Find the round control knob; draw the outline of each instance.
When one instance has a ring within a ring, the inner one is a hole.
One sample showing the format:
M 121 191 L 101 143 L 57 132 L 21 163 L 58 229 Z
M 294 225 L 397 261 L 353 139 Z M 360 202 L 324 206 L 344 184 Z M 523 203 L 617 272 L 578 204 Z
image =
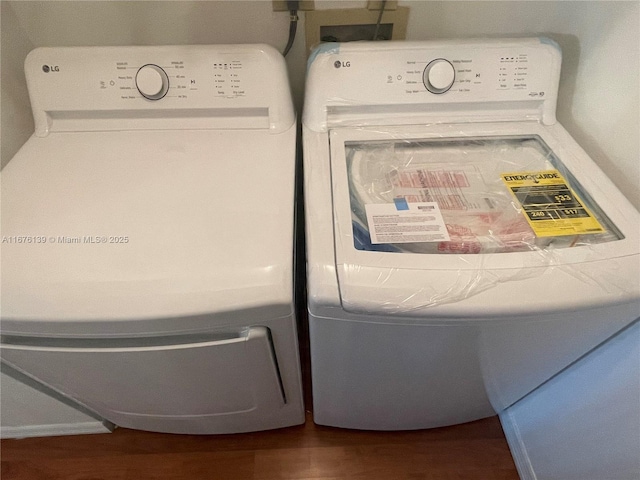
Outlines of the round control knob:
M 430 62 L 425 69 L 423 75 L 423 82 L 428 91 L 437 94 L 444 93 L 450 89 L 454 82 L 455 78 L 455 70 L 453 65 L 445 59 L 435 59 Z
M 169 87 L 169 80 L 165 71 L 159 66 L 151 64 L 148 64 L 141 67 L 136 74 L 136 85 L 139 92 L 146 98 L 152 100 L 158 100 L 165 96 Z

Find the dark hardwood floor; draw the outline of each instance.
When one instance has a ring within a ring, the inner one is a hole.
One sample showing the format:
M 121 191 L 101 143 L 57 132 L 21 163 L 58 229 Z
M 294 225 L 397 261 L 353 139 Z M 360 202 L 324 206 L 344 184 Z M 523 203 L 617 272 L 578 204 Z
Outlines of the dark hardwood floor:
M 518 480 L 518 476 L 499 422 L 495 417 L 457 426 L 428 430 L 401 432 L 366 432 L 315 426 L 309 413 L 305 425 L 266 432 L 233 435 L 205 436 L 161 434 L 122 429 L 109 434 L 6 440 L 1 441 L 2 480 L 28 480 L 213 479 L 229 480 L 242 479 L 263 480 L 282 479 L 353 480 L 415 480 L 419 479 L 440 480 Z

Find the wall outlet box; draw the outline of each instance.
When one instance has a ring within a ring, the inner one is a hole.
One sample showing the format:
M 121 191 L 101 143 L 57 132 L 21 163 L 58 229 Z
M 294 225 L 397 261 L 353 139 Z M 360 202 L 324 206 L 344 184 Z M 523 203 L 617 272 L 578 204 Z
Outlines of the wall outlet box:
M 288 11 L 290 10 L 288 6 L 287 1 L 273 0 L 272 3 L 272 9 L 274 12 L 283 11 Z M 298 2 L 299 3 L 298 10 L 301 11 L 307 11 L 314 10 L 315 6 L 314 4 L 314 0 L 303 0 Z
M 305 26 L 306 46 L 309 52 L 322 42 L 344 42 L 362 40 L 373 40 L 376 33 L 376 25 L 381 11 L 363 8 L 359 9 L 331 9 L 310 11 L 305 14 Z M 387 10 L 385 4 L 385 9 L 382 14 L 376 40 L 405 40 L 409 13 L 409 7 L 398 7 L 394 10 Z

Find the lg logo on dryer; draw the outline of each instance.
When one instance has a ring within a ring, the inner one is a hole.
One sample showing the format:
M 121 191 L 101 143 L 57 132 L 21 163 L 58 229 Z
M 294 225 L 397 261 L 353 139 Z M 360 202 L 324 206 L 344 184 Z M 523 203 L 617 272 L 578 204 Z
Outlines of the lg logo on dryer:
M 55 65 L 55 66 L 44 65 L 43 64 L 42 69 L 44 73 L 55 72 L 59 72 L 60 70 L 59 66 Z
M 346 68 L 351 66 L 351 62 L 350 61 L 342 62 L 343 61 L 336 60 L 334 63 L 334 67 L 337 69 L 343 67 L 345 67 Z

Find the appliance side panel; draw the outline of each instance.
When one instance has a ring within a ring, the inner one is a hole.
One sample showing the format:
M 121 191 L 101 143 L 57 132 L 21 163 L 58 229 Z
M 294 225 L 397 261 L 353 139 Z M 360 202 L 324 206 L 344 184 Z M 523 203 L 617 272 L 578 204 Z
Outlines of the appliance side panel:
M 594 479 L 626 480 L 640 478 L 640 369 L 640 321 L 635 323 L 502 413 L 500 417 L 514 456 L 522 460 L 518 466 L 524 478 L 573 480 Z
M 430 326 L 387 325 L 344 321 L 310 316 L 311 357 L 313 382 L 314 420 L 318 424 L 368 430 L 397 430 L 431 428 L 462 423 L 494 415 L 494 411 L 486 394 L 477 354 L 478 330 L 464 326 Z

